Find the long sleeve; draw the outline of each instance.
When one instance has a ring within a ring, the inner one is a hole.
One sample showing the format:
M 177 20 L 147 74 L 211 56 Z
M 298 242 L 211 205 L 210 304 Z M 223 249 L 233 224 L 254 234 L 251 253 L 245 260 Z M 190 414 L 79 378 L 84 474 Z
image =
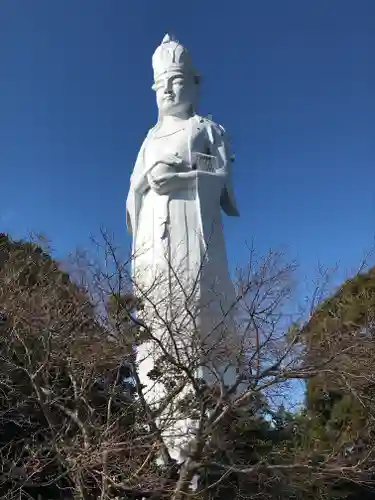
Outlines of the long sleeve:
M 129 234 L 133 237 L 133 244 L 136 234 L 138 222 L 138 218 L 141 202 L 141 191 L 144 186 L 145 181 L 144 168 L 145 170 L 144 157 L 144 153 L 148 140 L 154 129 L 153 127 L 148 133 L 141 146 L 130 178 L 130 184 L 126 204 L 126 223 Z
M 140 195 L 136 187 L 141 183 L 144 166 L 144 161 L 143 156 L 146 140 L 145 140 L 142 145 L 137 157 L 134 167 L 133 171 L 130 178 L 130 184 L 127 198 L 126 203 L 126 223 L 129 234 L 135 239 L 137 224 L 138 215 L 140 202 Z
M 223 173 L 224 177 L 224 185 L 221 192 L 220 201 L 221 207 L 228 216 L 239 216 L 232 184 L 232 163 L 229 143 L 226 136 L 224 128 L 211 122 L 207 128 L 209 144 L 210 144 L 210 152 L 217 160 L 217 169 L 218 173 Z

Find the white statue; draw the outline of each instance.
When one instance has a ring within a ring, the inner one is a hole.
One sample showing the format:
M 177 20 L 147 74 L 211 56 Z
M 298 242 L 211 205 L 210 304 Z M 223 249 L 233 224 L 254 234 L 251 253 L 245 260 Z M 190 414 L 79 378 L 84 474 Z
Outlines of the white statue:
M 208 351 L 212 359 L 212 346 L 217 347 L 214 357 L 219 360 L 216 369 L 228 362 L 228 354 L 218 347 L 223 336 L 227 347 L 232 342 L 229 321 L 235 300 L 234 288 L 229 274 L 221 218 L 221 208 L 228 216 L 239 216 L 232 188 L 230 151 L 225 131 L 221 126 L 196 114 L 200 79 L 185 48 L 167 34 L 153 56 L 154 86 L 159 114 L 157 124 L 150 130 L 141 148 L 132 174 L 127 202 L 127 227 L 133 239 L 133 275 L 136 293 L 145 301 L 144 319 L 160 341 L 160 346 L 185 352 L 193 350 L 191 341 L 202 350 L 202 367 L 196 373 L 208 381 L 215 379 L 210 365 Z M 153 342 L 145 342 L 138 351 L 141 381 L 147 387 L 146 396 L 151 404 L 163 395 L 163 387 L 149 379 L 148 375 L 160 353 Z M 171 324 L 176 333 L 171 340 Z

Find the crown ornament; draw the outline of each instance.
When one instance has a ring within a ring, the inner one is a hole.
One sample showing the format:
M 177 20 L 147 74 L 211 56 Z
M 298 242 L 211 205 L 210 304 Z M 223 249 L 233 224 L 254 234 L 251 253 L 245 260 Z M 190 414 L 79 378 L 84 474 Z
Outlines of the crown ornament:
M 193 76 L 198 80 L 199 76 L 193 65 L 191 57 L 186 48 L 178 42 L 178 40 L 166 33 L 161 43 L 154 52 L 152 59 L 152 63 L 154 75 L 154 81 L 155 83 L 164 75 L 168 73 L 174 72 L 187 74 Z

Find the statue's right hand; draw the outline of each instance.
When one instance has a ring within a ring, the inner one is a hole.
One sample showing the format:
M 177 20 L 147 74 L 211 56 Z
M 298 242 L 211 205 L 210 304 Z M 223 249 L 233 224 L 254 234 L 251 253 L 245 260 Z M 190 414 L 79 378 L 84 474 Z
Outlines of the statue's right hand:
M 153 164 L 149 171 L 148 177 L 154 179 L 166 175 L 173 173 L 182 172 L 187 172 L 191 170 L 187 162 L 175 155 L 171 154 L 167 154 L 163 156 L 163 159 L 160 159 Z
M 149 182 L 151 189 L 160 195 L 166 194 L 172 190 L 177 179 L 176 174 L 167 174 L 156 177 L 149 176 Z
M 170 165 L 163 162 L 157 162 L 150 171 L 149 174 L 148 179 L 154 179 L 174 172 L 176 170 Z

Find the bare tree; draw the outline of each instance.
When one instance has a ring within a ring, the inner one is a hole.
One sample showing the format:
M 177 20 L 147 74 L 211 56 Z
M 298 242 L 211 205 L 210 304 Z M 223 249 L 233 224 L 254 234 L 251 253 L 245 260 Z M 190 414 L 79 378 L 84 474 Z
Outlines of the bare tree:
M 352 352 L 359 353 L 358 341 L 337 345 L 323 356 L 308 356 L 302 323 L 289 312 L 296 264 L 284 263 L 282 255 L 272 252 L 259 260 L 251 250 L 249 264 L 236 275 L 237 297 L 233 306 L 236 332 L 213 328 L 214 343 L 204 342 L 190 326 L 185 331 L 174 318 L 164 316 L 164 306 L 155 302 L 155 295 L 132 296 L 137 287 L 130 277 L 130 260 L 121 259 L 113 242 L 104 233 L 98 261 L 80 256 L 74 275 L 81 281 L 73 283 L 49 256 L 34 247 L 20 247 L 9 250 L 0 271 L 1 293 L 0 389 L 1 393 L 0 424 L 2 429 L 0 486 L 9 499 L 30 495 L 54 487 L 63 495 L 86 499 L 123 497 L 137 499 L 147 498 L 180 500 L 190 498 L 219 498 L 220 489 L 230 485 L 232 498 L 254 498 L 254 489 L 264 498 L 271 497 L 273 485 L 292 483 L 302 486 L 329 479 L 347 478 L 351 481 L 364 482 L 372 466 L 371 453 L 352 464 L 342 459 L 342 448 L 332 445 L 320 458 L 302 446 L 291 449 L 279 446 L 263 449 L 254 443 L 250 456 L 240 450 L 256 432 L 244 428 L 266 412 L 273 418 L 272 399 L 288 401 L 295 381 L 334 373 L 349 382 L 359 375 L 350 363 L 340 362 Z M 145 342 L 151 343 L 160 360 L 149 377 L 163 386 L 162 399 L 152 406 L 141 382 L 135 352 Z M 195 422 L 189 431 L 184 463 L 176 464 L 171 456 L 166 433 L 178 419 Z M 230 383 L 223 377 L 222 364 L 226 359 L 231 366 L 237 359 L 239 372 Z M 147 323 L 151 311 L 164 326 L 164 338 Z M 211 370 L 212 378 L 209 384 L 201 380 L 199 369 L 203 364 Z M 183 311 L 194 320 L 194 309 L 187 300 Z M 219 357 L 221 368 L 215 371 L 215 362 Z M 267 433 L 275 432 L 270 424 Z

